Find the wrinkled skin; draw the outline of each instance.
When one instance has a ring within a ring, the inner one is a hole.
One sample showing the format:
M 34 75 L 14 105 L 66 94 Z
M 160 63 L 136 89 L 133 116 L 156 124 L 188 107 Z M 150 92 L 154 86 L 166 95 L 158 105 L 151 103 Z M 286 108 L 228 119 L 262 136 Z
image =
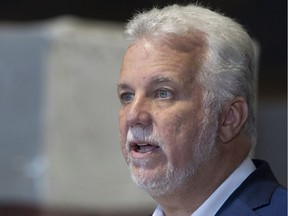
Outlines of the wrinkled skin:
M 199 53 L 203 52 L 203 47 L 195 47 L 194 53 L 178 50 L 173 48 L 166 43 L 149 41 L 144 38 L 129 47 L 124 58 L 120 75 L 118 86 L 118 93 L 121 103 L 121 107 L 119 113 L 119 121 L 121 144 L 121 150 L 130 168 L 133 178 L 140 181 L 145 184 L 153 183 L 155 188 L 168 174 L 177 170 L 177 176 L 180 172 L 187 172 L 179 179 L 172 185 L 184 184 L 187 180 L 197 168 L 203 155 L 199 149 L 199 145 L 209 145 L 212 143 L 205 143 L 201 134 L 203 127 L 203 120 L 204 116 L 202 102 L 203 91 L 201 87 L 194 78 L 201 63 L 201 61 Z M 127 135 L 129 128 L 139 127 L 149 131 L 158 135 L 161 142 L 160 147 L 144 153 L 140 153 L 130 148 L 131 143 L 127 142 Z

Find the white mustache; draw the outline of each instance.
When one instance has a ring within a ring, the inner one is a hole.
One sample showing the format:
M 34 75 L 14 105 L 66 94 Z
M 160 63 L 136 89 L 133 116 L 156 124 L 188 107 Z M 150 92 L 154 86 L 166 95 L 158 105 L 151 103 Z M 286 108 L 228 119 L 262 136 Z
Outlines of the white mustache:
M 149 129 L 144 128 L 140 127 L 130 127 L 127 134 L 126 144 L 126 148 L 130 150 L 130 146 L 131 142 L 135 142 L 136 141 L 139 143 L 147 143 L 151 144 L 156 145 L 163 149 L 164 147 L 164 145 L 158 133 Z

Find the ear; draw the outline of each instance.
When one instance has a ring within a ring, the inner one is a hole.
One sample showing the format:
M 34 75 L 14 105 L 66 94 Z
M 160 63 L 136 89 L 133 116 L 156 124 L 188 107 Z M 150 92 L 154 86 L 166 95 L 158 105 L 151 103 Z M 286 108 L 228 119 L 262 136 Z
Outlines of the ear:
M 248 109 L 246 101 L 243 97 L 238 97 L 231 101 L 227 102 L 224 106 L 224 109 L 221 116 L 221 124 L 220 131 L 219 136 L 220 134 L 220 139 L 223 143 L 227 143 L 230 141 L 239 134 L 247 118 L 248 114 Z

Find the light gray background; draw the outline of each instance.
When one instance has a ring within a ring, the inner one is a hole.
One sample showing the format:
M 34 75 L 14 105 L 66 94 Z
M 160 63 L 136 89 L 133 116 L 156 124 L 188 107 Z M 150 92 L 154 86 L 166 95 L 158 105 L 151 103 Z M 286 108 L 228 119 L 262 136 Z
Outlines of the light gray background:
M 122 39 L 122 26 L 114 23 L 103 23 L 78 20 L 70 16 L 46 22 L 18 25 L 6 23 L 0 24 L 0 179 L 0 202 L 17 202 L 21 201 L 56 206 L 69 206 L 101 210 L 114 209 L 140 208 L 153 209 L 156 204 L 145 193 L 136 188 L 130 179 L 128 170 L 120 152 L 118 137 L 117 112 L 119 106 L 116 94 L 116 84 L 123 54 L 126 46 Z M 255 153 L 256 157 L 269 161 L 275 173 L 282 184 L 286 184 L 287 167 L 286 160 L 287 147 L 286 130 L 286 106 L 285 97 L 267 98 L 259 98 L 258 111 L 258 142 Z

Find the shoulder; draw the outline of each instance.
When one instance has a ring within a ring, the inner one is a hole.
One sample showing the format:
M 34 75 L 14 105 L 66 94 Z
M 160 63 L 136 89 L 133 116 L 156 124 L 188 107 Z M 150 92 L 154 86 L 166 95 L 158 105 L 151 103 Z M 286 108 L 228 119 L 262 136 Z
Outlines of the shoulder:
M 257 215 L 262 216 L 285 216 L 287 212 L 287 189 L 279 184 L 276 179 L 269 165 L 265 161 L 254 160 L 253 162 L 257 168 L 240 186 L 226 201 L 222 207 L 219 211 L 217 215 L 222 216 L 226 215 L 241 216 L 253 216 Z
M 284 186 L 281 186 L 277 187 L 277 188 L 273 194 L 270 204 L 271 205 L 277 206 L 280 207 L 280 206 L 287 207 L 287 188 L 282 187 Z
M 271 201 L 274 201 L 279 202 L 279 200 L 284 202 L 286 200 L 287 202 L 287 188 L 284 187 L 280 185 L 280 187 L 279 185 L 273 194 Z
M 270 215 L 285 216 L 287 215 L 287 189 L 280 185 L 276 189 L 273 193 L 270 200 L 269 204 L 268 204 L 257 209 L 256 211 L 259 215 L 268 216 Z
M 279 184 L 274 175 L 268 163 L 264 161 L 258 160 L 253 161 L 257 168 L 255 172 L 251 174 L 250 178 L 247 179 L 247 184 L 244 190 L 250 191 L 250 193 L 243 193 L 242 199 L 249 203 L 252 208 L 257 214 L 265 216 L 272 215 L 282 216 L 286 215 L 287 211 L 287 188 Z

